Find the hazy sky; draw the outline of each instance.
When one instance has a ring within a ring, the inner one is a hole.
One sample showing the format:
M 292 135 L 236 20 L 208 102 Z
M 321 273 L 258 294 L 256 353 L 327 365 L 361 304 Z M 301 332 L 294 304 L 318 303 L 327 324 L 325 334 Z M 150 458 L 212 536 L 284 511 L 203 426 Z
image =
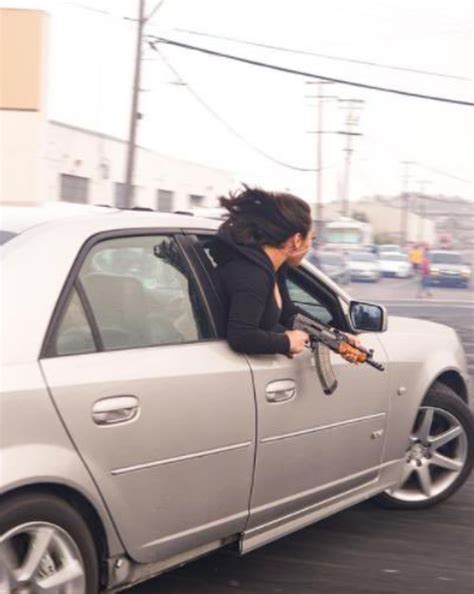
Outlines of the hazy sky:
M 146 32 L 234 54 L 323 75 L 428 94 L 472 101 L 472 0 L 326 0 L 166 0 L 159 11 L 147 25 Z M 172 84 L 179 80 L 147 45 L 144 53 L 139 143 L 163 153 L 235 171 L 238 179 L 277 189 L 287 188 L 313 202 L 315 195 L 315 173 L 294 171 L 268 161 L 234 136 L 195 99 L 194 93 L 250 143 L 279 160 L 304 168 L 316 167 L 316 135 L 307 133 L 316 129 L 317 115 L 314 85 L 306 84 L 305 78 L 265 70 L 167 46 L 161 49 L 187 86 Z M 334 97 L 366 101 L 358 113 L 360 138 L 355 136 L 350 188 L 351 201 L 373 193 L 392 194 L 402 191 L 402 161 L 416 161 L 420 165 L 412 167 L 411 191 L 419 190 L 424 179 L 426 192 L 472 198 L 473 108 L 397 96 L 340 85 L 327 85 L 326 93 Z M 136 18 L 139 0 L 9 1 L 1 6 L 43 8 L 51 14 L 50 62 L 48 112 L 50 118 L 120 136 L 127 136 L 136 24 L 122 17 Z M 326 201 L 339 196 L 343 169 L 345 136 L 333 133 L 343 129 L 347 113 L 335 98 L 325 100 L 323 135 L 324 196 Z M 347 58 L 471 79 L 465 80 L 370 66 L 340 60 L 288 53 L 180 32 L 179 28 Z M 159 0 L 147 0 L 148 14 Z

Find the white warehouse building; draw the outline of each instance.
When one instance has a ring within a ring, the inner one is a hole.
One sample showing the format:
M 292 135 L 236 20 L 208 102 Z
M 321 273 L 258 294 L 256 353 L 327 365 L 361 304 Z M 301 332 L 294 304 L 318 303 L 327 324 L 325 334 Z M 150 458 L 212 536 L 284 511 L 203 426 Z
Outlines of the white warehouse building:
M 53 121 L 46 123 L 46 140 L 44 154 L 40 157 L 44 161 L 45 175 L 45 192 L 49 200 L 57 199 L 76 202 L 125 206 L 123 181 L 126 162 L 127 144 L 123 140 Z M 229 172 L 190 162 L 164 156 L 143 147 L 137 147 L 136 154 L 133 193 L 133 205 L 152 208 L 164 211 L 172 211 L 198 206 L 215 206 L 218 195 L 227 194 L 235 184 L 234 176 Z

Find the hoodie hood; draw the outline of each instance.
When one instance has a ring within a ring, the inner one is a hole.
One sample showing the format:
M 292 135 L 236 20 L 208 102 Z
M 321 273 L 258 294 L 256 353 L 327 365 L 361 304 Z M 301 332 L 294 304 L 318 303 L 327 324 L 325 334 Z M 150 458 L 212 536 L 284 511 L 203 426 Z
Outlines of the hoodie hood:
M 257 246 L 244 245 L 236 242 L 232 237 L 231 233 L 226 229 L 220 228 L 210 248 L 210 254 L 219 267 L 233 260 L 244 258 L 256 264 L 262 268 L 268 273 L 272 280 L 275 279 L 276 273 L 271 260 L 261 248 Z

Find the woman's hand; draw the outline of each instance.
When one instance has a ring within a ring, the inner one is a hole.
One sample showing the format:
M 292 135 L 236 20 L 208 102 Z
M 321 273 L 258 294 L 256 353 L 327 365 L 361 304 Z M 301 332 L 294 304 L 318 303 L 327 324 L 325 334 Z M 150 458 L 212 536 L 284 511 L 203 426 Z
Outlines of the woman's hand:
M 309 345 L 309 336 L 306 332 L 299 330 L 289 330 L 284 333 L 289 337 L 290 343 L 290 354 L 298 354 L 304 351 L 305 347 Z

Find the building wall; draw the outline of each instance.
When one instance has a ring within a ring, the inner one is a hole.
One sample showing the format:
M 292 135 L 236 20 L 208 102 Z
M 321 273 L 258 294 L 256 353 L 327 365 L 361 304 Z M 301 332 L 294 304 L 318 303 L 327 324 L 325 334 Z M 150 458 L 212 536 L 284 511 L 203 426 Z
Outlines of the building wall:
M 381 234 L 392 235 L 395 241 L 399 239 L 401 232 L 401 222 L 402 212 L 400 208 L 393 207 L 372 202 L 359 201 L 351 204 L 350 213 L 359 212 L 364 214 L 373 227 L 374 235 Z M 407 220 L 407 241 L 412 242 L 425 242 L 431 245 L 435 245 L 436 239 L 435 222 L 429 219 L 420 217 L 419 215 L 412 213 L 408 213 Z M 324 205 L 324 221 L 333 220 L 340 217 L 341 206 L 339 202 L 329 203 Z
M 61 174 L 78 176 L 88 179 L 89 190 L 87 199 L 89 203 L 116 205 L 116 185 L 124 182 L 127 143 L 122 140 L 56 122 L 47 122 L 46 141 L 42 155 L 47 181 L 47 195 L 45 199 L 52 200 L 61 200 Z M 199 206 L 215 206 L 219 195 L 228 193 L 235 185 L 233 173 L 161 155 L 145 148 L 139 147 L 137 151 L 134 180 L 135 189 L 134 198 L 134 205 L 154 208 L 158 207 L 158 190 L 173 192 L 173 210 L 185 209 L 192 206 L 191 196 L 203 196 Z
M 0 9 L 0 201 L 18 203 L 35 203 L 38 195 L 44 193 L 44 171 L 39 156 L 41 148 L 44 144 L 45 122 L 44 124 L 48 25 L 48 17 L 44 12 L 32 10 Z
M 42 112 L 30 111 L 0 110 L 0 201 L 14 203 L 35 203 L 39 194 L 44 193 L 44 185 L 45 181 L 44 172 L 39 155 L 39 147 L 43 146 L 45 129 Z

